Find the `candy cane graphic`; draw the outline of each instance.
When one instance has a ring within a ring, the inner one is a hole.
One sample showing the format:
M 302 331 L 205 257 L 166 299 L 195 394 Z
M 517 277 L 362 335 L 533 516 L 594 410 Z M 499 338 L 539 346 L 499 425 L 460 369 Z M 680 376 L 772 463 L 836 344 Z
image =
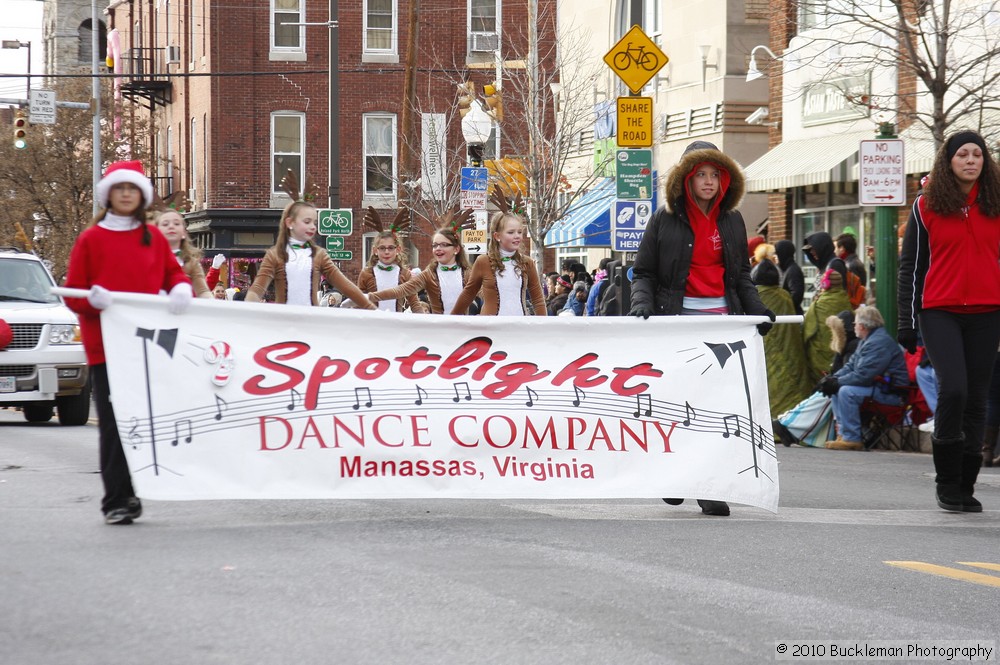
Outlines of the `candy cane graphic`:
M 236 361 L 232 358 L 232 350 L 229 344 L 223 341 L 215 341 L 205 351 L 204 358 L 208 363 L 217 365 L 212 381 L 217 386 L 224 386 L 228 383 Z

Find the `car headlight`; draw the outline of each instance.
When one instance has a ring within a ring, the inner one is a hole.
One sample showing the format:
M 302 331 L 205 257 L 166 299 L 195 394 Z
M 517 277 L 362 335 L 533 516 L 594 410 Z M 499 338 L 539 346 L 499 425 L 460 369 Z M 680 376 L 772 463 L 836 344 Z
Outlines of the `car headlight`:
M 79 325 L 60 324 L 51 326 L 49 341 L 50 345 L 81 344 L 81 338 Z

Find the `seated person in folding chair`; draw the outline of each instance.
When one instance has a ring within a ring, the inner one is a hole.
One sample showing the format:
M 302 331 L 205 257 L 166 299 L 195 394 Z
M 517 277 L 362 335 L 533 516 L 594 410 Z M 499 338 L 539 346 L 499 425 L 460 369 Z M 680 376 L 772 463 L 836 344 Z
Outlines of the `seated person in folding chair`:
M 834 416 L 839 434 L 835 440 L 826 442 L 826 448 L 841 450 L 863 450 L 860 408 L 865 398 L 871 398 L 878 403 L 896 405 L 903 403 L 903 396 L 889 389 L 909 386 L 909 379 L 903 351 L 894 339 L 885 330 L 883 317 L 875 307 L 861 306 L 855 313 L 855 332 L 861 341 L 856 352 L 840 370 L 823 378 L 819 388 L 823 393 L 832 396 Z

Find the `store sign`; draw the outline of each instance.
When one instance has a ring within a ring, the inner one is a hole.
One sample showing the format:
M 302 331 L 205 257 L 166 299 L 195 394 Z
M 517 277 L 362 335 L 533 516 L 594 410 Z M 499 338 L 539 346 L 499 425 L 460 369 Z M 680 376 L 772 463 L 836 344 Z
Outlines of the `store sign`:
M 812 126 L 852 119 L 868 117 L 870 113 L 871 84 L 868 76 L 852 76 L 819 81 L 806 85 L 803 95 L 802 126 Z

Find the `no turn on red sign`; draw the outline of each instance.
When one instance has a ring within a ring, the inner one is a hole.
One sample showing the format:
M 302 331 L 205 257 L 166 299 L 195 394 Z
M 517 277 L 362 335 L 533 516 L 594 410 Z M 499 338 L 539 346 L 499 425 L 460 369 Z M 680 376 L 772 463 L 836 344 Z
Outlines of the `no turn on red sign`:
M 859 156 L 859 202 L 861 206 L 901 206 L 906 204 L 906 175 L 904 153 L 904 141 L 900 139 L 877 139 L 860 141 Z

